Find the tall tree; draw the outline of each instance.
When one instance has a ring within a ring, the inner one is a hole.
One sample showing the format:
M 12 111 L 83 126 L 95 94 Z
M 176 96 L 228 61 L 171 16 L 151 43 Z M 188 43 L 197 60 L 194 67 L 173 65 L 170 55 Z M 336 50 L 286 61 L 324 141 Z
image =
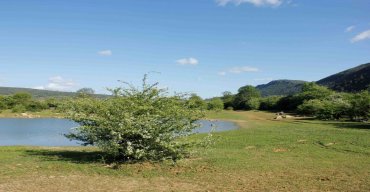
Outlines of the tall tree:
M 234 102 L 234 108 L 237 109 L 244 109 L 249 110 L 254 108 L 255 105 L 256 107 L 256 100 L 254 99 L 258 98 L 257 99 L 261 97 L 261 94 L 254 86 L 248 85 L 240 88 L 239 88 L 238 92 L 235 97 Z M 252 104 L 253 104 L 253 106 L 249 105 Z M 253 99 L 253 103 L 252 101 Z

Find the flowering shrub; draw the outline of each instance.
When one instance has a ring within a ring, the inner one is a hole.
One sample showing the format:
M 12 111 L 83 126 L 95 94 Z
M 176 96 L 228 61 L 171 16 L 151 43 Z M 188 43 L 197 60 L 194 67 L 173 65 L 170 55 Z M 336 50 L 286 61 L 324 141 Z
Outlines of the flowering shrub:
M 84 145 L 94 145 L 100 148 L 116 161 L 149 160 L 160 160 L 171 159 L 174 161 L 185 156 L 188 152 L 189 146 L 192 144 L 185 139 L 180 139 L 189 135 L 197 126 L 196 121 L 203 117 L 203 110 L 191 107 L 185 100 L 185 95 L 168 96 L 166 90 L 159 89 L 156 84 L 147 84 L 144 76 L 142 88 L 137 88 L 128 83 L 128 88 L 122 87 L 111 90 L 113 96 L 105 99 L 85 98 L 81 98 L 71 103 L 69 117 L 81 125 L 74 132 L 65 136 L 71 139 L 82 141 Z

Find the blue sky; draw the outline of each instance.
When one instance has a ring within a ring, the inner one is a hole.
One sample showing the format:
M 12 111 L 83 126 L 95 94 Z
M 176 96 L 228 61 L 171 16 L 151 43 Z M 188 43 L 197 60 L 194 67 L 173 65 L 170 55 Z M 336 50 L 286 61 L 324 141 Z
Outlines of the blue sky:
M 105 87 L 114 87 L 119 85 L 117 79 L 139 84 L 143 74 L 153 71 L 161 73 L 150 73 L 150 80 L 159 82 L 161 87 L 168 87 L 171 92 L 194 92 L 203 97 L 219 96 L 224 90 L 235 92 L 239 87 L 247 84 L 256 85 L 279 79 L 297 79 L 311 81 L 318 80 L 329 75 L 370 61 L 370 0 L 327 0 L 323 1 L 301 0 L 65 0 L 61 1 L 47 0 L 0 0 L 0 86 L 26 87 L 44 89 L 72 91 L 82 87 L 90 87 L 101 93 L 105 93 Z

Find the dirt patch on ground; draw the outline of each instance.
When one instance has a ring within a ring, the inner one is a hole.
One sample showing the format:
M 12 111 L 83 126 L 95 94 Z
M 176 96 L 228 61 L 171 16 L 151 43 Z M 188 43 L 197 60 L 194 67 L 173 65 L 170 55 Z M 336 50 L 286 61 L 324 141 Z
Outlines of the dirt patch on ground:
M 289 149 L 281 148 L 276 148 L 272 150 L 274 151 L 273 152 L 277 153 L 282 152 L 287 152 L 288 150 Z

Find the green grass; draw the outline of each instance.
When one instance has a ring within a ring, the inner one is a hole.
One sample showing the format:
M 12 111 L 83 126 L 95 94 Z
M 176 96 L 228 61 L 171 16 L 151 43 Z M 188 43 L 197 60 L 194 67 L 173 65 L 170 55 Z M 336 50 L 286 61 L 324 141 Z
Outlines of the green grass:
M 101 160 L 99 151 L 95 148 L 69 147 L 52 148 L 40 147 L 0 147 L 0 191 L 132 191 L 301 191 L 370 191 L 370 125 L 363 123 L 335 122 L 293 119 L 286 119 L 279 121 L 273 120 L 274 114 L 261 112 L 241 112 L 226 111 L 218 113 L 212 112 L 207 114 L 208 119 L 221 119 L 235 121 L 241 128 L 237 130 L 215 134 L 216 144 L 207 150 L 196 148 L 191 158 L 182 160 L 175 165 L 169 162 L 159 163 L 148 163 L 124 164 L 118 168 L 105 165 Z

